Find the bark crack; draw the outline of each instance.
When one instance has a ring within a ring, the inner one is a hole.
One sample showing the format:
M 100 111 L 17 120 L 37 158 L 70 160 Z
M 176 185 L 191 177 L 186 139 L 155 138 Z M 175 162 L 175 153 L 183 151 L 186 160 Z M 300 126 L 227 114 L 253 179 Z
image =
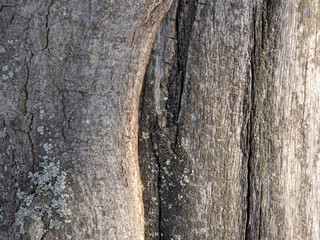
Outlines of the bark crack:
M 174 70 L 169 74 L 168 91 L 168 99 L 167 103 L 168 117 L 168 128 L 173 128 L 175 133 L 174 140 L 174 146 L 176 146 L 178 141 L 179 128 L 179 124 L 181 116 L 183 105 L 183 94 L 185 90 L 186 82 L 186 72 L 188 61 L 188 55 L 191 38 L 191 36 L 197 8 L 197 1 L 186 3 L 183 1 L 179 1 L 177 4 L 177 8 L 175 20 L 176 42 L 176 54 L 172 68 Z
M 32 139 L 31 136 L 32 127 L 34 119 L 34 114 L 28 110 L 27 106 L 27 102 L 29 97 L 28 89 L 27 88 L 29 82 L 30 74 L 30 70 L 27 61 L 25 61 L 26 71 L 26 80 L 24 85 L 25 97 L 24 104 L 24 108 L 25 114 L 30 114 L 30 117 L 27 131 L 25 132 L 27 136 L 31 148 L 32 158 L 32 169 L 34 172 L 35 166 L 35 162 L 36 158 L 34 144 Z
M 54 2 L 55 1 L 51 1 L 51 2 L 48 7 L 47 9 L 46 20 L 45 26 L 46 28 L 46 42 L 45 46 L 42 50 L 42 51 L 48 48 L 49 42 L 49 34 L 50 30 L 49 25 L 49 19 L 50 13 L 51 15 L 50 9 Z
M 245 129 L 244 127 L 245 135 L 246 145 L 244 150 L 247 161 L 247 189 L 246 204 L 247 202 L 246 216 L 245 239 L 251 239 L 251 228 L 250 219 L 251 211 L 250 211 L 252 202 L 251 204 L 252 191 L 251 189 L 252 185 L 252 181 L 251 181 L 253 173 L 252 168 L 253 148 L 252 150 L 253 140 L 254 129 L 255 105 L 255 87 L 256 61 L 256 45 L 257 41 L 256 36 L 256 23 L 257 17 L 256 15 L 257 11 L 255 7 L 253 9 L 253 47 L 251 53 L 250 66 L 251 64 L 251 77 L 250 82 L 248 88 L 248 94 L 247 99 L 245 99 L 246 104 L 245 109 L 246 107 L 245 113 L 246 117 L 245 124 Z
M 179 179 L 183 171 L 183 163 L 187 162 L 186 158 L 187 154 L 182 154 L 183 150 L 179 140 L 180 122 L 183 106 L 183 96 L 186 86 L 186 72 L 188 61 L 187 61 L 193 25 L 195 18 L 197 7 L 197 1 L 187 4 L 183 1 L 178 1 L 176 15 L 174 20 L 175 22 L 176 42 L 175 49 L 175 55 L 172 62 L 165 62 L 163 63 L 172 67 L 169 75 L 167 84 L 163 89 L 168 97 L 166 104 L 163 105 L 166 113 L 166 125 L 161 127 L 157 118 L 149 129 L 151 137 L 151 143 L 153 147 L 153 153 L 156 158 L 158 169 L 157 183 L 158 185 L 158 223 L 159 239 L 167 239 L 175 231 L 179 228 L 178 224 L 175 226 L 168 224 L 168 211 L 167 206 L 172 206 L 171 212 L 176 212 L 176 214 L 184 214 L 179 212 L 182 209 L 177 200 L 181 189 Z M 170 166 L 170 162 L 177 162 L 174 168 Z

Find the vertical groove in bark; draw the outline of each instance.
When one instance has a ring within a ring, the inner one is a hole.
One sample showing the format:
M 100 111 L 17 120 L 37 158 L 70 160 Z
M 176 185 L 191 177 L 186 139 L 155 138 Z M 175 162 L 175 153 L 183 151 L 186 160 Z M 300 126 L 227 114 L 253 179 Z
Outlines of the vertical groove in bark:
M 251 79 L 249 79 L 250 82 L 248 86 L 248 94 L 244 100 L 246 109 L 244 116 L 247 120 L 246 126 L 243 130 L 247 133 L 243 135 L 242 141 L 247 143 L 244 150 L 244 156 L 246 156 L 247 168 L 247 210 L 245 235 L 245 239 L 250 239 L 250 230 L 251 232 L 250 226 L 251 204 L 252 204 L 251 200 L 252 194 L 251 186 L 252 182 L 251 179 L 254 174 L 251 169 L 252 169 L 252 163 L 253 159 L 252 145 L 254 131 L 253 129 L 255 114 L 255 77 L 256 53 L 257 55 L 256 48 L 256 34 L 257 10 L 255 5 L 252 11 L 252 36 L 253 46 L 251 52 L 251 56 L 250 63 L 251 67 L 250 71 L 251 71 L 250 75 Z
M 177 9 L 175 18 L 176 22 L 175 29 L 176 37 L 175 52 L 175 56 L 173 62 L 171 73 L 169 74 L 167 86 L 168 92 L 168 99 L 166 108 L 167 112 L 166 128 L 170 129 L 175 131 L 175 135 L 174 146 L 177 144 L 179 128 L 179 119 L 183 102 L 183 94 L 185 86 L 186 76 L 186 69 L 188 62 L 188 54 L 189 46 L 191 39 L 191 35 L 193 23 L 195 19 L 195 16 L 197 1 L 193 0 L 189 2 L 180 0 L 181 1 L 177 1 Z
M 161 76 L 161 81 L 157 83 L 154 82 L 156 78 L 152 72 L 146 74 L 146 78 L 140 105 L 140 144 L 139 148 L 140 156 L 140 165 L 142 173 L 142 180 L 144 184 L 149 186 L 144 189 L 145 214 L 147 223 L 146 232 L 146 239 L 167 239 L 184 232 L 188 232 L 188 218 L 185 216 L 186 212 L 182 210 L 187 204 L 182 205 L 182 199 L 178 199 L 182 196 L 180 182 L 185 166 L 188 162 L 184 157 L 183 149 L 179 135 L 179 120 L 183 105 L 183 96 L 186 86 L 186 70 L 189 46 L 191 39 L 192 28 L 195 16 L 197 1 L 178 1 L 172 8 L 171 12 L 164 21 L 172 25 L 172 31 L 170 36 L 167 36 L 167 40 L 172 42 L 171 48 L 173 52 L 168 55 L 168 60 L 164 59 L 159 63 L 166 66 L 166 76 Z M 149 164 L 156 172 L 152 178 L 155 181 L 153 187 L 150 187 L 150 179 L 145 179 L 143 175 L 149 175 L 144 164 Z M 153 203 L 158 205 L 156 215 L 148 214 L 154 207 L 148 207 L 151 199 L 156 197 L 157 201 Z M 153 96 L 147 91 L 159 92 L 161 100 L 152 101 Z M 153 165 L 145 162 L 145 154 L 149 154 Z M 150 61 L 149 65 L 159 64 L 155 59 Z M 146 149 L 152 148 L 152 154 L 146 153 Z M 158 220 L 151 223 L 151 217 Z M 180 219 L 186 219 L 183 225 Z M 161 54 L 161 52 L 154 52 L 154 54 Z M 146 140 L 144 136 L 148 136 Z

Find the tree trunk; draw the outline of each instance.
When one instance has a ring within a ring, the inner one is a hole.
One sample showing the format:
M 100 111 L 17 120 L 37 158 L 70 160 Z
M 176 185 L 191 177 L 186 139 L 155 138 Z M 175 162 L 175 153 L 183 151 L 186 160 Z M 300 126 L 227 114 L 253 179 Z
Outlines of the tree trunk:
M 171 4 L 171 0 L 153 1 L 140 0 L 129 3 L 125 1 L 35 1 L 9 1 L 1 5 L 1 40 L 0 47 L 2 76 L 0 84 L 1 163 L 1 230 L 0 239 L 110 239 L 144 239 L 144 224 L 141 185 L 138 163 L 137 143 L 139 98 L 144 74 L 154 39 L 160 23 Z
M 319 36 L 317 28 L 320 18 L 320 6 L 318 1 L 278 1 L 274 0 L 248 1 L 176 1 L 161 25 L 152 53 L 145 79 L 140 110 L 139 156 L 144 195 L 146 230 L 146 239 L 320 239 L 319 198 L 320 148 L 319 99 L 320 93 L 318 45 Z
M 6 1 L 0 4 L 0 152 L 0 239 L 172 239 L 176 240 L 219 239 L 320 239 L 320 181 L 316 178 L 320 173 L 320 114 L 317 110 L 320 106 L 318 27 L 320 16 L 320 3 L 315 0 L 224 0 L 173 0 L 99 1 L 35 1 Z

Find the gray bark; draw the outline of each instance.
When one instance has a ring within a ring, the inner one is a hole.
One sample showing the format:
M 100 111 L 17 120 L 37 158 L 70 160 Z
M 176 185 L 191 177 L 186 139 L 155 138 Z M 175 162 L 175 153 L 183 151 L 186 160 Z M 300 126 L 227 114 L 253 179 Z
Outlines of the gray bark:
M 317 110 L 320 106 L 318 26 L 320 18 L 320 3 L 316 0 L 224 0 L 175 0 L 171 6 L 172 0 L 102 1 L 37 1 L 5 1 L 0 6 L 0 239 L 194 239 L 320 239 L 320 181 L 316 178 L 320 173 L 320 114 Z
M 204 1 L 176 1 L 161 25 L 152 53 L 145 79 L 141 103 L 139 159 L 144 192 L 146 227 L 146 239 L 319 239 L 319 169 L 319 69 L 318 47 L 319 1 L 272 1 Z
M 171 4 L 171 0 L 155 1 L 69 1 L 2 1 L 0 6 L 1 50 L 0 114 L 1 144 L 0 166 L 1 176 L 1 226 L 0 239 L 92 239 L 143 239 L 144 231 L 144 224 L 140 177 L 138 165 L 137 140 L 139 99 L 143 77 L 156 32 L 161 21 Z

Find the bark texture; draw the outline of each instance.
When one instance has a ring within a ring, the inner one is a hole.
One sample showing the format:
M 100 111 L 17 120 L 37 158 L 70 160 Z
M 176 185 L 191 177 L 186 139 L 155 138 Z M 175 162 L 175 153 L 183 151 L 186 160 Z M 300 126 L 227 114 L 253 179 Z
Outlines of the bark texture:
M 286 1 L 264 0 L 255 1 L 183 0 L 175 2 L 161 25 L 155 42 L 145 78 L 140 108 L 139 156 L 145 209 L 146 239 L 320 239 L 319 184 L 318 176 L 320 170 L 319 111 L 320 100 L 318 25 L 320 20 L 320 2 L 313 0 L 292 0 Z
M 144 74 L 154 39 L 161 20 L 171 5 L 171 0 L 147 1 L 73 1 L 55 0 L 9 1 L 5 0 L 0 2 L 0 62 L 1 66 L 0 93 L 0 176 L 1 182 L 0 193 L 0 239 L 126 239 L 144 239 L 143 209 L 137 147 L 138 119 L 139 98 Z
M 171 6 L 172 0 L 103 1 L 49 0 L 3 0 L 0 6 L 0 239 L 33 239 L 37 240 L 66 239 L 172 239 L 176 240 L 221 239 L 320 239 L 320 180 L 320 113 L 319 46 L 320 2 L 315 0 L 175 0 Z

